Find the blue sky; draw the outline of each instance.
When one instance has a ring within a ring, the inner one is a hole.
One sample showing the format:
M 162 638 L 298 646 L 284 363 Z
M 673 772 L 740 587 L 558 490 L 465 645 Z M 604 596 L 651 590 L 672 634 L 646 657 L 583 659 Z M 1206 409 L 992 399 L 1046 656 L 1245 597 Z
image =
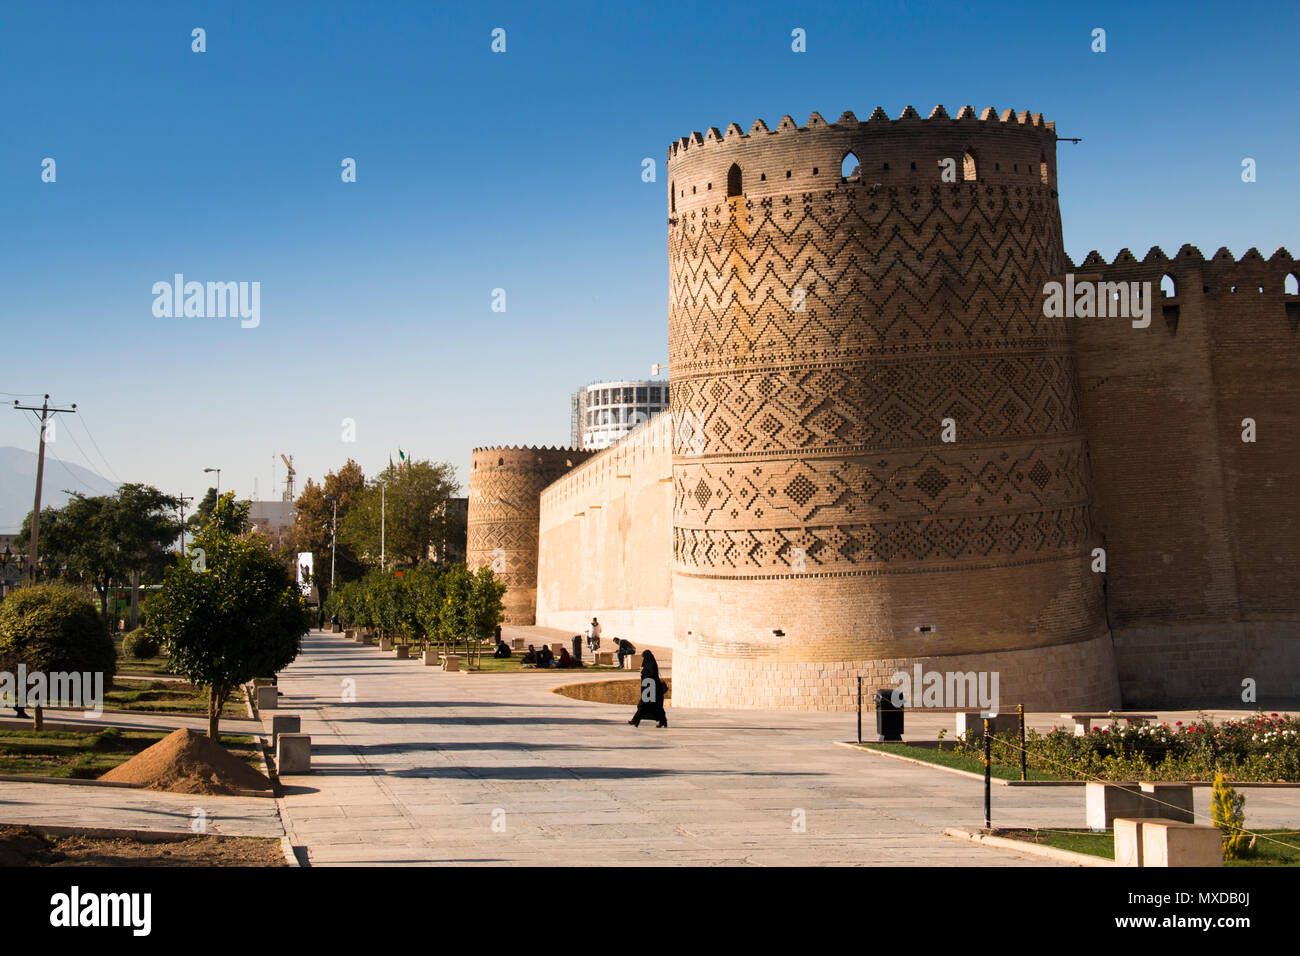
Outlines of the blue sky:
M 83 447 L 61 439 L 53 453 L 106 474 L 197 495 L 207 486 L 204 466 L 221 466 L 223 487 L 268 497 L 278 453 L 293 454 L 301 476 L 321 474 L 353 455 L 372 474 L 398 449 L 465 467 L 475 444 L 568 442 L 568 392 L 591 379 L 642 376 L 667 353 L 664 151 L 672 139 L 711 126 L 856 111 L 997 106 L 1041 112 L 1082 145 L 1059 144 L 1059 176 L 1066 245 L 1070 255 L 1197 243 L 1203 251 L 1299 248 L 1295 48 L 1300 11 L 1295 5 L 1203 4 L 712 3 L 439 5 L 420 3 L 136 3 L 0 6 L 0 401 L 43 392 L 80 407 L 91 436 L 64 421 Z M 155 318 L 151 285 L 180 272 L 197 281 L 261 281 L 261 325 L 242 330 L 237 319 Z M 35 446 L 29 421 L 0 407 L 0 445 Z M 1257 160 L 1258 182 L 1241 183 L 1241 159 Z M 1090 52 L 1092 28 L 1107 30 L 1107 53 Z M 340 182 L 342 158 L 357 160 L 357 183 Z M 492 28 L 506 29 L 507 53 L 490 52 Z M 642 158 L 659 163 L 659 182 L 641 181 Z M 192 28 L 206 29 L 207 53 L 191 53 Z M 807 30 L 807 53 L 790 52 L 793 28 Z M 40 182 L 43 158 L 57 160 L 57 183 Z M 492 289 L 507 290 L 507 313 L 490 311 Z M 356 443 L 341 442 L 341 419 L 356 420 Z

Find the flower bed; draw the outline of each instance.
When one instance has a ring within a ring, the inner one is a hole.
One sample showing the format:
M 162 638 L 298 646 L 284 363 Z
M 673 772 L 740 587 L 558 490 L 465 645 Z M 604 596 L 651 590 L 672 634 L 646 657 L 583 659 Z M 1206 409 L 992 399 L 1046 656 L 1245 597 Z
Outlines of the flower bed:
M 1029 766 L 1065 778 L 1129 781 L 1211 781 L 1217 771 L 1238 782 L 1300 782 L 1300 716 L 1259 713 L 1243 719 L 1217 723 L 1205 716 L 1186 723 L 1181 721 L 1133 727 L 1095 727 L 1087 735 L 1075 736 L 1070 730 L 1058 729 L 1042 734 L 1032 730 L 1027 733 L 1025 749 Z M 1019 767 L 1019 739 L 1016 733 L 996 734 L 991 747 L 993 762 L 1007 767 Z M 973 757 L 983 758 L 983 737 L 978 731 L 956 738 L 954 752 Z

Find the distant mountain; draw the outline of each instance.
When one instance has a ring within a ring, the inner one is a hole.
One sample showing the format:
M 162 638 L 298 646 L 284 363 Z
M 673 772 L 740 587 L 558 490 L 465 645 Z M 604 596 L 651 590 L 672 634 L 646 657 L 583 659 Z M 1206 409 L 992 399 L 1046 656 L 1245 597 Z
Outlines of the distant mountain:
M 38 457 L 35 451 L 9 446 L 0 448 L 0 533 L 16 533 L 32 508 Z M 88 496 L 110 494 L 119 486 L 94 472 L 66 460 L 63 447 L 47 446 L 42 495 L 42 507 L 62 507 L 68 499 L 67 491 L 79 492 Z

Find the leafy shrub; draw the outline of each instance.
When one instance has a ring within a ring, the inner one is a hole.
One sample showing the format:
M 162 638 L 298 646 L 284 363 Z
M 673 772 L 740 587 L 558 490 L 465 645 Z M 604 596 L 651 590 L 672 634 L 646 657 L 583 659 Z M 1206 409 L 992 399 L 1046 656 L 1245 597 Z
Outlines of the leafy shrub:
M 1029 764 L 1045 772 L 1078 779 L 1212 781 L 1217 773 L 1242 781 L 1300 781 L 1300 716 L 1259 713 L 1239 720 L 1229 720 L 1218 724 L 1204 716 L 1188 723 L 1180 721 L 1133 727 L 1094 727 L 1088 735 L 1076 736 L 1068 729 L 1055 729 L 1043 735 L 1030 729 L 1025 737 Z M 994 763 L 1018 768 L 1019 742 L 1017 733 L 995 735 L 991 749 Z M 956 739 L 956 752 L 982 759 L 983 747 L 982 734 L 975 732 Z
M 159 649 L 159 643 L 157 639 L 147 633 L 144 628 L 138 628 L 126 634 L 123 640 L 123 654 L 137 660 L 141 660 L 157 656 Z
M 1215 773 L 1211 797 L 1211 823 L 1223 831 L 1222 847 L 1225 860 L 1239 859 L 1249 855 L 1253 848 L 1254 838 L 1244 830 L 1244 795 L 1240 795 L 1227 782 L 1222 773 Z

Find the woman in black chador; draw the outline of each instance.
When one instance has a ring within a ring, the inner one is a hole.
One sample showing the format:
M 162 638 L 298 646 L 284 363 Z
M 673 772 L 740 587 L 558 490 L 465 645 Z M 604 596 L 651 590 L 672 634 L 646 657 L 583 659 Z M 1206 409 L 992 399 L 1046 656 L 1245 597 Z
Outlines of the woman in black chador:
M 667 720 L 663 702 L 668 685 L 660 679 L 657 662 L 652 652 L 646 649 L 643 653 L 640 687 L 640 698 L 636 712 L 629 723 L 637 727 L 642 719 L 655 719 L 658 727 L 667 727 Z

